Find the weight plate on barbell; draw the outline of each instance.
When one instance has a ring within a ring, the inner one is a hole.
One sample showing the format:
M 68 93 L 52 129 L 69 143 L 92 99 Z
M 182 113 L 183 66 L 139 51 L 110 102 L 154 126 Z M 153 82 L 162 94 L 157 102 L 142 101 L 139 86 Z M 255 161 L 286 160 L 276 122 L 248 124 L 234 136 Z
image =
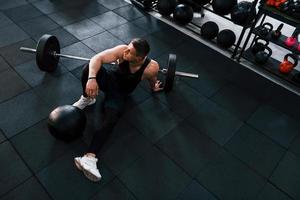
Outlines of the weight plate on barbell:
M 167 92 L 171 91 L 173 86 L 175 76 L 176 68 L 176 55 L 174 54 L 169 54 L 168 64 L 167 67 L 168 65 L 168 70 L 167 70 L 165 82 L 164 87 L 164 91 Z
M 42 71 L 53 72 L 57 68 L 59 60 L 59 57 L 53 55 L 53 52 L 60 53 L 60 47 L 58 39 L 54 36 L 46 34 L 39 39 L 36 49 L 36 61 L 38 66 Z

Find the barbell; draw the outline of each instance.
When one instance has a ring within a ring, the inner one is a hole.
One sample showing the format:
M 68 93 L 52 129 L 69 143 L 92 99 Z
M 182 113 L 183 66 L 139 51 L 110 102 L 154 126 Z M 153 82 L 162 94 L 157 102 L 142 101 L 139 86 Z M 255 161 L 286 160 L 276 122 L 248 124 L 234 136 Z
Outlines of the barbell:
M 90 58 L 86 58 L 77 56 L 69 55 L 60 53 L 60 45 L 58 39 L 54 35 L 44 34 L 39 40 L 37 44 L 36 49 L 24 47 L 20 47 L 21 51 L 29 53 L 36 53 L 36 63 L 40 70 L 48 72 L 52 72 L 56 70 L 60 57 L 79 60 L 86 61 L 90 61 Z M 194 78 L 199 78 L 198 74 L 176 71 L 176 54 L 169 54 L 168 62 L 167 67 L 159 70 L 162 73 L 166 75 L 164 83 L 164 92 L 168 92 L 172 89 L 174 81 L 175 75 L 180 76 Z M 116 63 L 111 63 L 114 64 Z

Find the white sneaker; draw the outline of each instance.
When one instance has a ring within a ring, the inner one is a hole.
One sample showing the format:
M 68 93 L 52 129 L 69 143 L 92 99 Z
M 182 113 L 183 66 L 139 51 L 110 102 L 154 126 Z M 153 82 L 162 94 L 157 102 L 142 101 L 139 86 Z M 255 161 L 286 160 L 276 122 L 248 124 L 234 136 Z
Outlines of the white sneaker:
M 101 177 L 101 175 L 98 169 L 97 168 L 97 163 L 98 159 L 93 157 L 84 156 L 82 157 L 78 157 L 74 158 L 74 161 L 76 166 L 79 170 L 83 171 L 84 175 L 90 180 L 96 182 L 96 181 L 100 181 Z
M 94 104 L 96 101 L 96 99 L 94 98 L 86 97 L 85 98 L 82 94 L 80 98 L 78 101 L 73 104 L 73 106 L 77 107 L 82 110 L 83 109 L 87 106 Z

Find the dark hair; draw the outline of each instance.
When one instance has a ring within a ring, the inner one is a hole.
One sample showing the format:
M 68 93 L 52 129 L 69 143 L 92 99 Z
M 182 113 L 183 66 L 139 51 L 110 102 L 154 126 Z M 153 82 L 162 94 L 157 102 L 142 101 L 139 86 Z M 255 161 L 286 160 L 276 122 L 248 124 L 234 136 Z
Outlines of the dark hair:
M 150 49 L 149 43 L 144 39 L 139 38 L 135 38 L 131 40 L 131 42 L 136 50 L 136 55 L 141 57 L 145 57 L 149 53 Z

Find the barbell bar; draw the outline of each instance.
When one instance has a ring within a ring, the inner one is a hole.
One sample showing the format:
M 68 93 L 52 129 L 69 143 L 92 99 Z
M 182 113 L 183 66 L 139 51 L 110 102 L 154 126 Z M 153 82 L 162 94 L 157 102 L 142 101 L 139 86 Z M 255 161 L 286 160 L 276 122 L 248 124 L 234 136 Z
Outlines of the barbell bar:
M 54 51 L 52 55 L 56 57 L 56 56 L 66 58 L 79 60 L 86 61 L 90 61 L 90 58 L 88 58 L 77 56 L 70 55 L 57 53 Z M 175 71 L 175 75 L 187 77 L 194 78 L 199 78 L 199 76 L 200 75 L 191 73 L 179 71 Z M 32 53 L 36 53 L 36 49 L 24 47 L 20 47 L 20 50 L 24 52 Z M 167 69 L 165 68 L 158 70 L 162 73 L 165 74 L 167 73 Z M 117 64 L 113 62 L 112 62 L 111 64 Z
M 53 72 L 57 68 L 60 57 L 79 60 L 86 61 L 90 61 L 90 58 L 87 58 L 78 56 L 63 54 L 60 53 L 60 47 L 58 39 L 52 35 L 45 34 L 38 41 L 36 49 L 25 47 L 20 47 L 21 51 L 29 53 L 36 53 L 36 61 L 38 66 L 42 71 Z M 166 75 L 166 78 L 164 86 L 164 92 L 168 92 L 172 89 L 175 75 L 180 76 L 192 78 L 199 78 L 199 75 L 191 73 L 185 72 L 176 71 L 176 54 L 170 54 L 168 61 L 168 68 L 165 68 L 158 70 L 162 73 Z M 115 64 L 114 62 L 110 64 Z

